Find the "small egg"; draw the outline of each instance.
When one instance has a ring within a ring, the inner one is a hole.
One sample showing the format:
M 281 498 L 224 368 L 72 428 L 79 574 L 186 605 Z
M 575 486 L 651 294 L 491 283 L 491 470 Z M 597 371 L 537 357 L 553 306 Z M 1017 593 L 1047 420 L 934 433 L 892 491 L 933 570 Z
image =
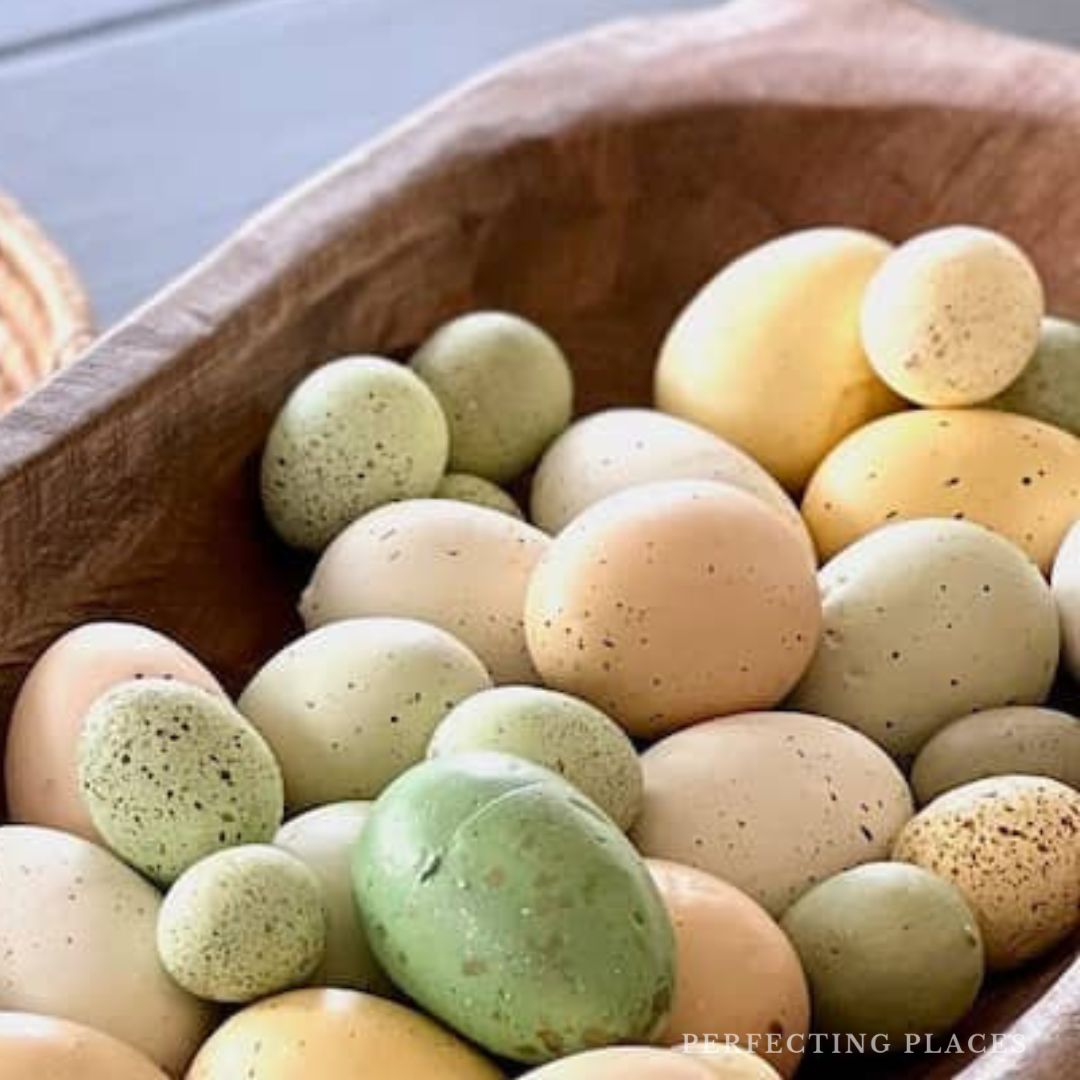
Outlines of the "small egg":
M 812 663 L 790 699 L 793 707 L 844 721 L 875 740 L 899 760 L 908 764 L 930 737 L 946 723 L 980 709 L 1045 701 L 1056 673 L 1060 635 L 1053 599 L 1043 575 L 1017 547 L 982 527 L 966 521 L 927 519 L 887 525 L 861 538 L 830 561 L 819 574 L 824 610 L 824 635 Z
M 324 553 L 301 600 L 301 612 L 308 630 L 342 619 L 370 616 L 391 616 L 428 622 L 457 637 L 477 655 L 496 682 L 534 682 L 538 680 L 526 647 L 524 627 L 525 593 L 532 570 L 550 542 L 543 532 L 502 512 L 449 500 L 426 499 L 396 503 L 368 514 L 344 532 Z
M 776 917 L 812 885 L 850 866 L 885 858 L 913 809 L 908 785 L 891 759 L 873 742 L 851 728 L 820 717 L 791 713 L 758 713 L 723 718 L 687 728 L 652 746 L 642 757 L 645 784 L 644 807 L 632 831 L 632 839 L 645 856 L 697 867 L 742 890 Z
M 1045 301 L 1038 274 L 1028 257 L 1006 237 L 983 228 L 952 226 L 921 233 L 892 252 L 868 283 L 861 311 L 862 341 L 874 370 L 896 393 L 923 406 L 962 406 L 985 402 L 1014 382 L 1031 358 L 1038 342 Z
M 916 759 L 911 774 L 912 787 L 920 804 L 925 804 L 944 792 L 978 779 L 1009 774 L 1022 774 L 1044 776 L 1058 780 L 1080 790 L 1080 720 L 1065 713 L 1043 708 L 1016 706 L 981 711 L 951 722 L 926 743 Z
M 591 506 L 554 539 L 530 580 L 526 606 L 526 634 L 532 658 L 546 685 L 585 698 L 608 713 L 634 736 L 652 738 L 708 717 L 777 704 L 793 686 L 811 658 L 820 630 L 820 598 L 804 545 L 776 510 L 731 485 L 696 481 L 673 481 L 630 488 Z
M 660 1041 L 671 1046 L 703 1045 L 709 1036 L 733 1039 L 746 1046 L 749 1037 L 760 1041 L 760 1052 L 784 1078 L 792 1076 L 797 1069 L 810 1018 L 809 996 L 799 959 L 783 932 L 764 909 L 738 889 L 701 870 L 660 860 L 646 861 L 671 918 L 676 935 L 676 985 L 673 1009 Z M 778 1049 L 770 1053 L 767 1043 L 771 1035 Z
M 344 620 L 319 628 L 289 645 L 268 661 L 250 682 L 238 701 L 238 708 L 269 744 L 282 768 L 287 806 L 295 810 L 342 800 L 375 798 L 390 781 L 422 758 L 437 723 L 459 702 L 492 684 L 487 672 L 472 652 L 444 630 L 412 619 L 373 618 Z
M 149 677 L 174 678 L 218 694 L 222 692 L 214 676 L 181 646 L 147 627 L 121 622 L 89 622 L 62 635 L 38 658 L 22 686 L 12 712 L 6 744 L 4 788 L 10 817 L 17 822 L 50 826 L 101 843 L 81 793 L 78 780 L 77 747 L 83 719 L 92 702 L 113 685 L 131 679 Z
M 363 931 L 352 890 L 351 863 L 353 849 L 370 812 L 371 802 L 353 801 L 320 806 L 285 822 L 274 838 L 274 844 L 304 862 L 319 877 L 327 916 L 326 947 L 323 962 L 312 977 L 314 984 L 364 990 L 385 995 L 394 994 L 392 985 L 379 966 Z
M 121 682 L 95 701 L 86 715 L 78 747 L 80 785 L 92 819 L 108 846 L 127 862 L 159 883 L 170 883 L 201 857 L 226 846 L 270 840 L 282 820 L 283 788 L 279 767 L 262 737 L 226 700 L 195 687 L 159 678 Z
M 420 1013 L 399 1004 L 356 991 L 320 988 L 291 991 L 251 1005 L 229 1018 L 203 1046 L 184 1080 L 357 1080 L 368 1075 L 383 1080 L 498 1080 L 503 1074 L 475 1050 Z
M 370 509 L 394 500 L 430 496 L 446 468 L 449 443 L 448 425 L 439 404 L 425 384 L 403 365 L 376 356 L 343 357 L 314 370 L 290 395 L 273 424 L 262 456 L 262 503 L 272 527 L 290 546 L 321 551 L 341 530 Z
M 551 690 L 526 686 L 505 686 L 473 694 L 455 707 L 436 728 L 427 753 L 432 758 L 476 751 L 496 751 L 524 758 L 563 776 L 604 810 L 623 831 L 629 828 L 640 809 L 642 792 L 641 766 L 634 745 L 619 726 L 599 710 L 580 699 Z
M 1047 316 L 1043 319 L 1038 344 L 1034 355 L 1016 380 L 988 404 L 993 407 L 1025 415 L 1056 426 L 1076 435 L 1080 435 L 1080 324 L 1069 320 Z
M 984 975 L 983 948 L 975 917 L 959 891 L 946 881 L 915 866 L 883 862 L 855 867 L 824 881 L 802 896 L 784 915 L 782 925 L 800 957 L 811 987 L 815 1029 L 829 1034 L 882 1035 L 890 1050 L 905 1050 L 907 1036 L 937 1034 L 951 1030 L 974 1004 Z
M 1069 529 L 1053 563 L 1051 578 L 1051 588 L 1060 620 L 1063 646 L 1062 657 L 1064 664 L 1074 681 L 1080 682 L 1080 518 Z
M 497 483 L 512 481 L 535 462 L 549 442 L 569 423 L 572 412 L 573 385 L 570 367 L 556 342 L 536 325 L 513 314 L 484 310 L 458 317 L 441 326 L 419 349 L 410 362 L 414 371 L 431 388 L 446 414 L 450 430 L 450 466 L 453 471 L 471 473 Z
M 928 804 L 904 828 L 895 845 L 892 858 L 921 866 L 958 887 L 977 917 L 990 970 L 1012 969 L 1043 953 L 1069 936 L 1080 924 L 1080 792 L 1049 778 L 1015 775 L 978 780 L 945 793 Z
M 678 1054 L 673 1051 L 648 1047 L 624 1046 L 591 1050 L 563 1058 L 526 1073 L 523 1080 L 714 1080 L 716 1075 L 727 1076 L 729 1080 L 772 1080 L 777 1074 L 762 1062 L 762 1071 L 715 1073 L 694 1057 Z
M 444 476 L 435 490 L 433 497 L 464 502 L 501 511 L 522 520 L 524 516 L 516 501 L 505 491 L 490 481 L 478 476 L 462 473 L 450 473 Z

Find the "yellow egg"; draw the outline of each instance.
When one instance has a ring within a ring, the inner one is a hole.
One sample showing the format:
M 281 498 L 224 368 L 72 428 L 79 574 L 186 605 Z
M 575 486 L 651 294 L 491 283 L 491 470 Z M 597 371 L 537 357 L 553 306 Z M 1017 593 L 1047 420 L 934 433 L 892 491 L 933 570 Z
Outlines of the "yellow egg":
M 873 529 L 890 522 L 914 518 L 945 517 L 970 520 L 996 531 L 1021 547 L 1044 571 L 1048 569 L 1068 527 L 1080 514 L 1080 439 L 1059 429 L 1029 418 L 991 410 L 918 410 L 882 418 L 852 434 L 828 455 L 810 482 L 802 510 L 822 557 L 827 559 Z
M 892 249 L 884 240 L 856 229 L 818 228 L 783 236 L 742 256 L 723 270 L 698 293 L 672 327 L 663 346 L 656 371 L 655 394 L 659 409 L 698 423 L 745 450 L 791 491 L 800 490 L 824 455 L 849 432 L 872 419 L 903 405 L 870 368 L 859 338 L 859 312 L 866 284 Z
M 293 1080 L 353 1080 L 368 1076 L 384 1080 L 420 1080 L 427 1077 L 440 1080 L 498 1080 L 503 1074 L 481 1054 L 426 1017 L 400 1004 L 352 990 L 315 988 L 290 992 L 260 1002 L 232 1016 L 204 1045 L 186 1075 L 186 1080 Z

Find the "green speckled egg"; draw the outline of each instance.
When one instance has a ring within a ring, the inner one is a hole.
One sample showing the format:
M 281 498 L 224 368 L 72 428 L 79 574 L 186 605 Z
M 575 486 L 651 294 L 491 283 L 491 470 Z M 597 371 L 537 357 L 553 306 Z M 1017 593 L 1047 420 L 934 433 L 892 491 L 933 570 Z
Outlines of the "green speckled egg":
M 450 466 L 453 471 L 471 473 L 500 484 L 516 478 L 534 463 L 546 447 L 569 423 L 572 413 L 573 384 L 570 368 L 560 348 L 543 330 L 523 318 L 494 310 L 464 315 L 443 325 L 421 346 L 410 363 L 415 371 L 430 387 L 444 409 L 450 428 Z
M 993 407 L 1026 415 L 1051 424 L 1080 436 L 1080 325 L 1069 320 L 1048 316 L 1043 319 L 1036 351 L 1016 381 L 990 402 Z
M 440 482 L 433 497 L 470 503 L 504 512 L 520 519 L 524 518 L 522 511 L 513 498 L 501 488 L 492 482 L 481 477 L 463 473 L 448 473 Z
M 322 958 L 326 942 L 326 920 L 320 883 L 313 871 L 297 858 L 274 846 L 248 845 L 217 852 L 188 869 L 167 893 L 158 917 L 157 946 L 164 967 L 179 985 L 200 998 L 225 1003 L 244 1003 L 295 986 L 311 976 Z
M 811 889 L 790 908 L 780 923 L 799 954 L 810 985 L 815 1029 L 829 1033 L 883 1035 L 893 1050 L 904 1050 L 906 1035 L 941 1033 L 952 1028 L 974 1003 L 984 974 L 983 948 L 976 920 L 959 891 L 947 882 L 918 867 L 896 863 L 871 863 L 842 872 Z
M 560 774 L 607 812 L 621 829 L 629 829 L 641 808 L 643 782 L 641 766 L 634 746 L 622 729 L 600 710 L 576 697 L 550 690 L 528 686 L 505 686 L 477 693 L 461 702 L 443 719 L 432 738 L 428 752 L 429 758 L 474 751 L 496 751 L 524 758 Z
M 275 530 L 291 546 L 320 551 L 346 526 L 372 508 L 394 500 L 430 496 L 446 468 L 449 440 L 446 420 L 437 400 L 420 379 L 402 365 L 375 356 L 347 357 L 316 369 L 294 390 L 281 409 L 270 432 L 262 460 L 262 495 L 265 512 Z
M 271 840 L 282 819 L 283 785 L 278 765 L 262 737 L 226 700 L 194 686 L 164 679 L 123 681 L 94 702 L 84 720 L 78 748 L 79 784 L 95 826 L 114 853 L 159 883 L 170 883 L 197 860 L 224 847 Z
M 655 1038 L 667 1016 L 674 988 L 674 935 L 664 905 L 641 859 L 617 828 L 597 807 L 556 774 L 521 759 L 495 752 L 443 757 L 418 765 L 393 783 L 376 802 L 354 855 L 354 887 L 370 943 L 393 980 L 423 1007 L 493 1053 L 524 1062 L 540 1062 L 594 1046 Z

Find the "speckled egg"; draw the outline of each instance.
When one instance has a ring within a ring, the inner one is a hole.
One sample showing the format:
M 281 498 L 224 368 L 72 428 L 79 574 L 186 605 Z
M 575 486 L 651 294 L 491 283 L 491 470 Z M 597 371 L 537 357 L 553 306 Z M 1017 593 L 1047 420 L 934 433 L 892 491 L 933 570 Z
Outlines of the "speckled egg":
M 444 476 L 435 490 L 434 497 L 464 502 L 504 512 L 521 520 L 524 516 L 519 506 L 509 494 L 492 482 L 481 477 L 463 473 L 450 473 Z
M 22 686 L 10 717 L 4 765 L 4 785 L 10 817 L 15 821 L 49 826 L 101 842 L 78 785 L 77 746 L 83 718 L 93 701 L 113 685 L 130 679 L 149 677 L 175 678 L 215 693 L 222 692 L 214 676 L 185 649 L 159 633 L 140 625 L 117 622 L 90 622 L 63 634 L 38 658 Z
M 2 826 L 0 834 L 0 948 L 4 960 L 0 978 L 0 1009 L 44 1014 L 82 1024 L 110 1035 L 142 1052 L 173 1076 L 182 1071 L 213 1023 L 210 1009 L 178 987 L 163 970 L 155 946 L 155 924 L 162 898 L 154 887 L 103 849 L 80 838 L 54 830 L 28 826 Z
M 282 768 L 287 806 L 296 810 L 340 800 L 373 798 L 403 770 L 421 760 L 435 726 L 459 702 L 492 684 L 482 664 L 468 648 L 442 629 L 410 619 L 369 618 L 344 620 L 316 629 L 280 651 L 255 675 L 239 699 L 238 708 L 266 739 Z
M 655 737 L 707 717 L 776 704 L 794 686 L 812 656 L 820 628 L 820 598 L 805 547 L 783 518 L 759 499 L 729 485 L 693 480 L 639 486 L 606 498 L 580 515 L 555 539 L 530 580 L 526 609 L 526 632 L 531 655 L 546 684 L 587 699 L 606 711 L 636 737 Z
M 326 941 L 326 922 L 320 880 L 303 862 L 280 848 L 267 845 L 245 845 L 216 852 L 187 869 L 167 893 L 158 917 L 157 944 L 164 967 L 178 984 L 200 998 L 225 1003 L 244 1003 L 296 986 L 312 975 L 323 958 Z
M 524 622 L 525 593 L 531 572 L 549 544 L 549 538 L 539 530 L 502 512 L 449 500 L 414 500 L 380 508 L 351 526 L 325 552 L 301 601 L 301 613 L 309 630 L 347 617 L 394 616 L 432 623 L 458 638 L 479 657 L 496 682 L 535 682 L 537 678 L 525 643 Z
M 631 835 L 644 855 L 698 867 L 741 889 L 776 917 L 811 886 L 846 868 L 886 857 L 912 810 L 911 796 L 904 778 L 887 754 L 859 732 L 825 718 L 794 713 L 760 713 L 729 717 L 697 725 L 668 737 L 644 753 L 645 804 Z
M 1068 714 L 1051 709 L 1017 706 L 987 710 L 953 721 L 927 742 L 916 759 L 911 774 L 911 782 L 918 801 L 923 805 L 946 791 L 978 779 L 1009 774 L 1024 774 L 1050 777 L 1080 790 L 1080 720 Z
M 656 1048 L 627 1046 L 592 1050 L 570 1056 L 525 1073 L 526 1080 L 713 1080 L 715 1074 L 695 1058 Z M 731 1073 L 730 1080 L 745 1076 L 746 1080 L 759 1080 L 777 1075 L 769 1069 L 765 1072 Z
M 594 801 L 625 831 L 640 811 L 642 792 L 641 766 L 635 748 L 621 728 L 597 708 L 577 698 L 551 690 L 525 686 L 508 686 L 477 693 L 456 706 L 437 727 L 428 750 L 430 757 L 485 750 L 501 752 L 524 758 L 558 773 Z
M 231 1017 L 202 1047 L 185 1080 L 307 1080 L 356 1080 L 377 1071 L 378 1080 L 500 1080 L 502 1073 L 476 1051 L 418 1012 L 371 995 L 342 989 L 308 989 L 289 992 L 254 1004 Z
M 1043 290 L 1036 270 L 1022 250 L 1004 236 L 982 228 L 953 226 L 922 233 L 900 246 L 885 260 L 868 284 L 861 311 L 861 337 L 871 364 L 881 378 L 900 395 L 923 406 L 959 406 L 983 403 L 1007 387 L 1021 373 L 1036 349 L 1044 306 Z
M 514 479 L 535 462 L 549 442 L 570 422 L 574 390 L 570 368 L 557 343 L 536 325 L 513 314 L 484 310 L 459 317 L 443 325 L 424 343 L 411 360 L 412 369 L 429 385 L 444 409 L 450 428 L 450 467 L 455 471 L 472 473 L 498 483 Z
M 786 1078 L 796 1073 L 810 1018 L 810 1004 L 806 982 L 797 955 L 778 925 L 760 905 L 736 888 L 703 871 L 662 860 L 647 861 L 673 923 L 677 943 L 676 965 L 677 977 L 673 1009 L 661 1041 L 673 1046 L 704 1043 L 707 1037 L 736 1041 L 745 1046 L 754 1037 L 761 1053 Z M 772 1053 L 767 1046 L 770 1035 L 777 1048 Z
M 884 240 L 856 229 L 815 228 L 780 237 L 736 259 L 702 289 L 677 319 L 664 342 L 656 371 L 655 398 L 660 409 L 700 424 L 745 450 L 790 491 L 799 491 L 823 456 L 848 433 L 873 418 L 901 407 L 901 402 L 876 375 L 865 358 L 859 335 L 859 312 L 866 284 L 892 249 Z
M 1080 682 L 1080 518 L 1069 529 L 1053 563 L 1051 578 L 1051 588 L 1060 619 L 1063 646 L 1062 659 L 1074 681 Z
M 1053 599 L 1045 579 L 1018 548 L 986 529 L 966 521 L 926 519 L 885 526 L 858 540 L 828 563 L 819 574 L 824 610 L 824 634 L 815 658 L 790 700 L 794 707 L 841 720 L 866 734 L 907 764 L 926 741 L 946 723 L 981 708 L 1043 702 L 1051 687 L 1058 662 L 1060 633 Z
M 1072 321 L 1048 316 L 1042 320 L 1038 344 L 1032 358 L 1015 381 L 989 403 L 993 407 L 1030 416 L 1080 436 L 1080 325 Z
M 262 458 L 262 500 L 267 517 L 277 533 L 291 546 L 320 551 L 346 526 L 372 508 L 394 500 L 429 496 L 435 489 L 447 464 L 449 439 L 447 423 L 439 403 L 421 379 L 405 367 L 377 356 L 346 357 L 316 369 L 291 393 L 274 422 Z
M 530 504 L 533 521 L 548 533 L 557 533 L 581 512 L 607 496 L 645 483 L 675 480 L 708 480 L 728 483 L 757 496 L 781 513 L 810 544 L 805 525 L 794 503 L 779 484 L 749 455 L 712 433 L 685 420 L 650 409 L 622 408 L 598 412 L 574 422 L 546 451 L 533 478 Z
M 924 410 L 906 412 L 878 420 L 851 435 L 826 458 L 808 486 L 802 510 L 822 558 L 827 559 L 876 527 L 900 520 L 931 517 L 967 519 L 994 530 L 1019 546 L 1046 572 L 1068 528 L 1080 514 L 1080 438 L 1030 418 L 988 409 Z
M 110 848 L 127 862 L 158 882 L 171 883 L 188 867 L 208 853 L 236 844 L 269 841 L 282 821 L 283 787 L 279 767 L 262 737 L 226 700 L 195 687 L 160 678 L 121 682 L 95 701 L 85 718 L 78 748 L 79 780 L 92 820 Z
M 983 779 L 962 786 L 937 797 L 907 824 L 896 842 L 892 858 L 919 865 L 956 885 L 978 918 L 989 969 L 1015 968 L 1065 940 L 1080 924 L 1080 792 L 1048 778 L 1015 775 Z
M 674 989 L 674 941 L 670 921 L 646 867 L 617 827 L 589 800 L 556 774 L 524 760 L 494 752 L 438 758 L 419 765 L 394 782 L 377 801 L 354 853 L 354 885 L 368 939 L 393 981 L 420 1005 L 490 1052 L 518 1061 L 539 1062 L 605 1043 L 651 1041 L 664 1024 Z
M 807 891 L 785 914 L 781 924 L 797 950 L 811 987 L 815 1030 L 828 1033 L 882 1035 L 892 1050 L 905 1050 L 907 1036 L 947 1032 L 967 1013 L 977 997 L 984 973 L 983 948 L 975 917 L 959 891 L 946 881 L 915 866 L 884 862 L 855 867 L 837 875 Z

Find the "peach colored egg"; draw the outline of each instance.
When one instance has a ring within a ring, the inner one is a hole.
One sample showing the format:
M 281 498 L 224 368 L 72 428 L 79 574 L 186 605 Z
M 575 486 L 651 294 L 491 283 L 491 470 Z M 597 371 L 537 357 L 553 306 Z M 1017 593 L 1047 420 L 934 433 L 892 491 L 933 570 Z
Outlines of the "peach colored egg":
M 117 683 L 140 677 L 176 678 L 215 693 L 223 693 L 216 679 L 192 654 L 160 633 L 140 625 L 118 622 L 91 622 L 75 628 L 56 640 L 35 663 L 20 691 L 11 718 L 5 756 L 5 786 L 10 814 L 13 821 L 51 826 L 98 842 L 99 837 L 80 795 L 77 775 L 76 750 L 82 720 L 93 701 Z
M 598 1049 L 558 1060 L 526 1074 L 525 1080 L 714 1080 L 715 1073 L 692 1057 L 661 1049 L 628 1046 Z

